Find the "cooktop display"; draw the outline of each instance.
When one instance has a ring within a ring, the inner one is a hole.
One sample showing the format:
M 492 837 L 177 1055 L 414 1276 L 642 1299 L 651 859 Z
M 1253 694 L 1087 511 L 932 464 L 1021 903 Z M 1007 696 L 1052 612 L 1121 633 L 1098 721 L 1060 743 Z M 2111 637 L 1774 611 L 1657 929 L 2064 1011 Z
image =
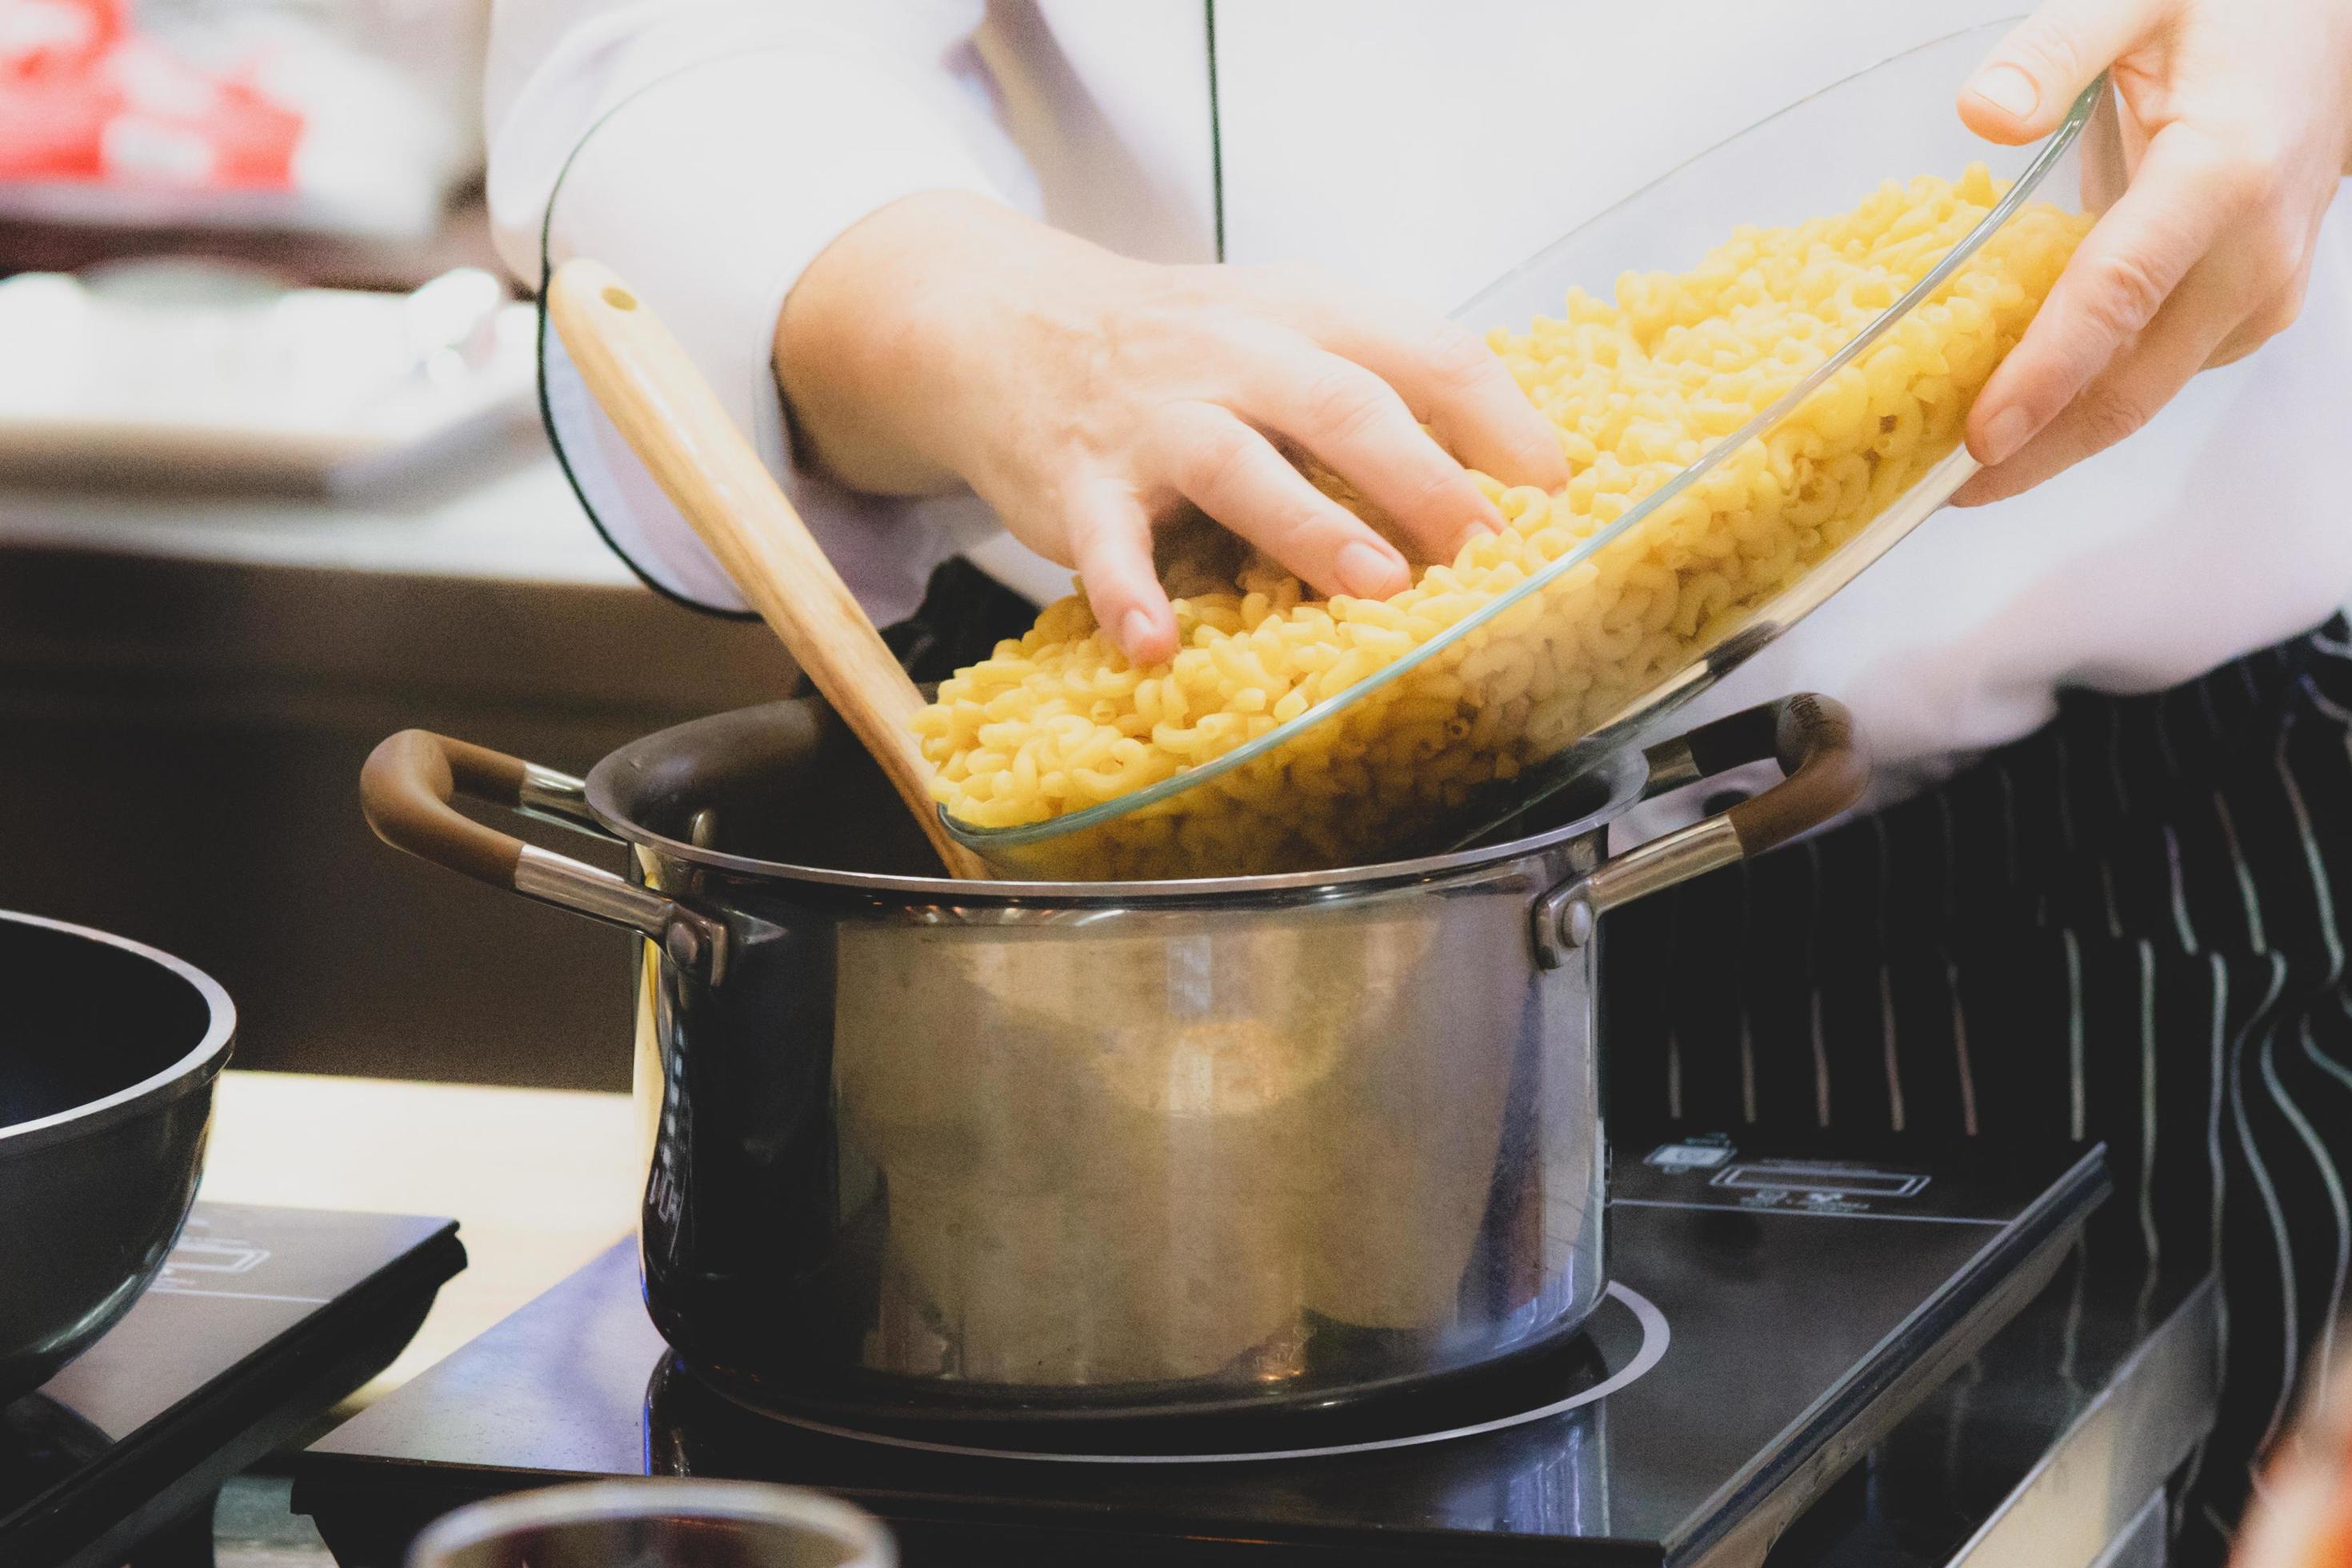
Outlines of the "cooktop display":
M 736 1405 L 675 1364 L 642 1311 L 631 1249 L 618 1247 L 485 1336 L 332 1434 L 298 1462 L 294 1506 L 313 1517 L 344 1568 L 391 1568 L 422 1523 L 470 1498 L 569 1478 L 652 1473 L 765 1479 L 813 1486 L 856 1500 L 893 1526 L 908 1563 L 1215 1561 L 1272 1552 L 1360 1560 L 1387 1553 L 1425 1563 L 1506 1562 L 1752 1563 L 1784 1525 L 2043 1285 L 2107 1184 L 2097 1150 L 1908 1164 L 1672 1133 L 1620 1151 L 1612 1175 L 1608 1299 L 1571 1345 L 1436 1391 L 1317 1419 L 1252 1417 L 1076 1436 L 1042 1424 L 978 1452 L 970 1436 L 911 1428 L 860 1433 L 782 1420 Z
M 466 1266 L 452 1220 L 198 1203 L 157 1279 L 119 1324 L 40 1390 L 0 1409 L 0 1563 L 114 1566 L 176 1531 L 189 1537 L 187 1561 L 210 1562 L 211 1498 L 227 1477 L 310 1428 L 337 1403 L 390 1363 L 415 1333 L 442 1284 Z

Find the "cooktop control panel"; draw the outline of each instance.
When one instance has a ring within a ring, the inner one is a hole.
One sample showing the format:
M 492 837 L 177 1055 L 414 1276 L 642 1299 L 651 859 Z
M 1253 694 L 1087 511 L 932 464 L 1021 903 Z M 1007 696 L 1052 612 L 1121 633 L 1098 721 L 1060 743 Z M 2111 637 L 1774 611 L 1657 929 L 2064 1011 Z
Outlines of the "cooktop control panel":
M 1734 1136 L 1711 1132 L 1652 1141 L 1640 1159 L 1619 1162 L 1612 1201 L 1641 1206 L 1745 1209 L 1802 1213 L 1829 1217 L 1902 1217 L 1913 1220 L 1980 1224 L 2001 1219 L 2010 1209 L 1994 1182 L 1947 1180 L 1909 1161 L 1801 1156 L 1745 1150 Z

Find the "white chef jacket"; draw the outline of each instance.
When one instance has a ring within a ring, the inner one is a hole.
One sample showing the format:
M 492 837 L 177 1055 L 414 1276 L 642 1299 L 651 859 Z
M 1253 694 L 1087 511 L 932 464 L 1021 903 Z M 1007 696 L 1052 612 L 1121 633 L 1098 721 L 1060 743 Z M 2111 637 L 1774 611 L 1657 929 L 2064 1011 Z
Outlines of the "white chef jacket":
M 499 0 L 489 63 L 490 202 L 503 254 L 526 279 L 577 253 L 611 263 L 684 341 L 877 622 L 911 611 L 933 566 L 956 552 L 1040 601 L 1069 591 L 1070 574 L 1016 545 L 971 495 L 908 501 L 864 496 L 795 467 L 770 362 L 777 311 L 800 270 L 849 224 L 902 195 L 940 186 L 989 194 L 1124 253 L 1153 260 L 1311 261 L 1444 312 L 1601 209 L 1787 103 L 1897 52 L 2015 11 L 2020 0 L 894 0 L 617 4 L 594 0 Z M 2039 728 L 2066 684 L 2118 691 L 2161 689 L 2313 626 L 2352 597 L 2352 519 L 2333 458 L 2352 425 L 2352 263 L 2340 210 L 2325 229 L 2302 321 L 2244 362 L 2200 376 L 2142 434 L 2018 499 L 1937 517 L 1698 705 L 1698 718 L 1797 689 L 1832 693 L 1853 706 L 1897 794 L 1969 753 Z M 740 599 L 578 384 L 551 332 L 545 390 L 552 434 L 596 522 L 655 585 L 706 607 L 740 608 Z

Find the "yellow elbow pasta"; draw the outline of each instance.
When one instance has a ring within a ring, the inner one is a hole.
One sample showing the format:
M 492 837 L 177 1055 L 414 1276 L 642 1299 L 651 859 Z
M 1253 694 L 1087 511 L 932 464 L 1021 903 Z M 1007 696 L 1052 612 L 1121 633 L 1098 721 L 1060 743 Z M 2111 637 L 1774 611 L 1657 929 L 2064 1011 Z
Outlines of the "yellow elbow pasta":
M 1131 668 L 1076 595 L 1045 608 L 1032 631 L 944 683 L 915 726 L 949 814 L 978 828 L 1034 824 L 1128 795 L 1210 762 L 1370 678 L 1561 559 L 1786 395 L 1912 286 L 1984 217 L 2002 189 L 1979 164 L 1954 183 L 1930 177 L 1885 185 L 1853 211 L 1784 229 L 1742 228 L 1689 272 L 1625 275 L 1612 303 L 1571 290 L 1561 316 L 1489 341 L 1532 401 L 1559 428 L 1571 479 L 1556 493 L 1478 480 L 1507 520 L 1389 600 L 1311 599 L 1298 582 L 1260 557 L 1215 581 L 1171 579 L 1182 647 L 1166 666 Z M 1477 786 L 1543 763 L 1683 668 L 1854 534 L 1958 446 L 1969 404 L 2044 298 L 2090 220 L 2037 203 L 2022 208 L 1925 302 L 1772 426 L 1721 459 L 1681 494 L 1556 580 L 1276 750 L 1073 839 L 1048 870 L 1077 878 L 1223 875 L 1332 866 L 1402 843 Z M 1335 477 L 1309 468 L 1317 482 L 1384 531 L 1391 526 Z

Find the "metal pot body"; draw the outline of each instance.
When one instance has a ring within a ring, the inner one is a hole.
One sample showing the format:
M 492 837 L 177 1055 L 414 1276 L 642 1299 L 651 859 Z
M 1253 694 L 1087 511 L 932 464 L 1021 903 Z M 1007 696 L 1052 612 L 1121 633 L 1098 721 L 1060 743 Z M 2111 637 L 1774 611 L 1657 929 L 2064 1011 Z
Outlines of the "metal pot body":
M 1118 1418 L 1333 1405 L 1538 1349 L 1575 1330 L 1603 1287 L 1603 1173 L 1592 936 L 1599 911 L 1816 825 L 1859 792 L 1861 765 L 1835 706 L 1796 698 L 1580 774 L 1494 845 L 1431 859 L 1286 876 L 1148 883 L 947 880 L 870 762 L 814 700 L 718 716 L 635 742 L 579 781 L 420 731 L 388 739 L 362 777 L 368 816 L 388 841 L 478 879 L 641 934 L 636 1029 L 649 1175 L 641 1225 L 646 1303 L 660 1330 L 697 1373 L 748 1402 L 826 1418 Z M 1605 828 L 1648 790 L 1778 753 L 1790 778 L 1741 807 L 1604 860 Z M 450 809 L 459 793 L 630 842 L 635 876 L 625 879 L 515 840 Z
M 722 965 L 652 953 L 639 1026 L 640 1085 L 654 1127 L 642 1235 L 647 1304 L 665 1335 L 691 1362 L 763 1400 L 805 1407 L 910 1408 L 934 1415 L 1082 1408 L 1130 1414 L 1333 1400 L 1541 1345 L 1573 1329 L 1597 1301 L 1602 1279 L 1602 1160 L 1591 952 L 1547 969 L 1531 953 L 1530 905 L 1599 860 L 1598 825 L 1452 874 L 1338 888 L 1139 900 L 857 896 L 772 876 L 729 873 L 650 847 L 637 850 L 645 885 L 729 913 Z

